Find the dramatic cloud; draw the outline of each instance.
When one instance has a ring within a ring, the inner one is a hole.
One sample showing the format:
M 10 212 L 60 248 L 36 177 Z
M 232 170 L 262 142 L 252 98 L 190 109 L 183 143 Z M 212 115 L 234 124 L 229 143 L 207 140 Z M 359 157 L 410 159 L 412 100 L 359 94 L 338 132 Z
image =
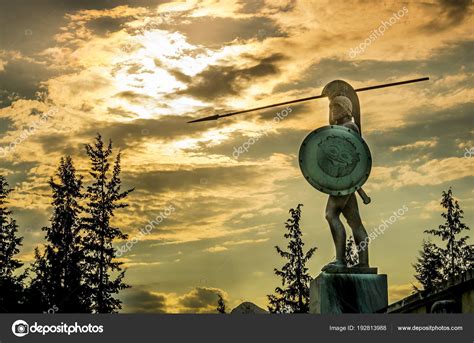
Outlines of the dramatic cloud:
M 218 98 L 231 95 L 237 95 L 250 83 L 260 78 L 274 75 L 278 73 L 278 68 L 276 63 L 284 60 L 284 56 L 279 54 L 263 58 L 256 64 L 241 68 L 236 68 L 232 66 L 210 66 L 206 69 L 192 78 L 187 79 L 181 76 L 181 80 L 191 82 L 186 90 L 181 92 L 184 94 L 189 94 L 195 97 L 207 100 Z
M 217 306 L 218 295 L 222 295 L 222 291 L 217 289 L 197 287 L 189 293 L 179 298 L 178 304 L 183 307 L 183 312 L 197 313 L 214 312 Z
M 467 18 L 472 14 L 472 1 L 466 0 L 439 0 L 439 12 L 437 17 L 425 25 L 425 29 L 432 32 L 436 32 L 440 30 L 448 29 L 449 27 L 459 25 Z
M 147 290 L 142 285 L 136 289 L 127 290 L 122 300 L 124 304 L 124 308 L 125 312 L 136 313 L 216 313 L 217 303 L 219 295 L 223 297 L 225 302 L 227 294 L 221 290 L 216 288 L 196 287 L 187 293 L 180 295 L 173 293 L 159 293 Z
M 86 185 L 90 180 L 84 147 L 98 133 L 113 141 L 114 153 L 121 151 L 123 188 L 136 188 L 129 198 L 130 206 L 118 212 L 114 222 L 132 237 L 171 203 L 176 210 L 147 235 L 139 238 L 132 250 L 120 258 L 127 265 L 126 281 L 133 286 L 122 293 L 126 312 L 213 313 L 219 293 L 232 308 L 247 299 L 265 308 L 268 295 L 279 282 L 272 270 L 283 263 L 273 246 L 284 246 L 284 223 L 291 207 L 304 203 L 302 224 L 306 246 L 318 246 L 318 253 L 310 262 L 310 272 L 313 277 L 334 254 L 330 235 L 324 216 L 327 196 L 313 189 L 300 174 L 297 151 L 304 137 L 316 128 L 328 124 L 328 100 L 322 99 L 249 113 L 216 121 L 187 124 L 190 119 L 320 94 L 323 86 L 334 79 L 344 79 L 356 88 L 429 75 L 431 81 L 359 93 L 362 116 L 362 135 L 372 150 L 373 172 L 364 187 L 374 200 L 369 206 L 360 206 L 365 226 L 376 227 L 385 217 L 406 203 L 410 211 L 371 245 L 372 264 L 389 275 L 391 301 L 409 294 L 413 279 L 411 265 L 417 256 L 425 228 L 439 225 L 439 200 L 441 191 L 451 187 L 464 209 L 474 206 L 472 187 L 472 115 L 474 107 L 472 6 L 469 1 L 387 2 L 383 3 L 318 1 L 188 1 L 124 0 L 96 1 L 2 1 L 0 14 L 0 171 L 15 189 L 9 202 L 25 239 L 20 258 L 31 263 L 34 249 L 45 241 L 41 227 L 49 223 L 51 198 L 48 182 L 61 156 L 71 155 Z M 409 11 L 357 56 L 350 56 L 350 50 L 366 42 L 372 32 L 404 6 Z M 472 216 L 465 220 L 472 227 Z
M 124 305 L 124 311 L 131 313 L 166 313 L 166 296 L 161 294 L 156 294 L 137 287 L 131 291 L 127 292 L 123 299 Z

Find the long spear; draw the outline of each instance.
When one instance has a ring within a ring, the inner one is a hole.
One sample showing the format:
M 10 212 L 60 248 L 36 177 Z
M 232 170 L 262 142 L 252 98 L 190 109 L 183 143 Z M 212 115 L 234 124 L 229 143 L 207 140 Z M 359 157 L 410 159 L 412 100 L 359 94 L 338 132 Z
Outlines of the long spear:
M 250 109 L 233 112 L 228 113 L 224 114 L 217 114 L 189 121 L 187 123 L 192 123 L 205 121 L 218 120 L 218 119 L 235 115 L 274 107 L 290 104 L 312 100 L 327 97 L 327 95 L 316 95 L 318 96 L 313 96 L 274 104 L 258 107 Z M 356 92 L 359 92 L 376 89 L 401 85 L 418 82 L 429 80 L 429 76 L 421 78 L 390 83 L 383 84 L 372 86 L 355 89 Z

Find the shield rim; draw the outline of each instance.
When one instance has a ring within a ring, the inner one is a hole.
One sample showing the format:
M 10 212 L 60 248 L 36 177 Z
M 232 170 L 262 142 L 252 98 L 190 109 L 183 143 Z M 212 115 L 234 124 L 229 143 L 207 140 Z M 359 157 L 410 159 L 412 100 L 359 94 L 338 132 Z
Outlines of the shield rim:
M 337 196 L 341 196 L 351 194 L 355 192 L 363 186 L 367 180 L 370 174 L 372 167 L 372 158 L 370 150 L 366 142 L 359 133 L 349 128 L 343 126 L 337 125 L 328 125 L 316 129 L 312 131 L 307 135 L 303 141 L 300 146 L 298 158 L 299 160 L 299 166 L 302 173 L 307 182 L 316 189 L 326 194 Z M 336 191 L 323 187 L 314 181 L 310 176 L 305 174 L 302 164 L 303 161 L 302 156 L 303 149 L 306 145 L 308 141 L 312 136 L 321 131 L 330 130 L 328 129 L 333 129 L 347 131 L 360 138 L 362 145 L 366 152 L 368 159 L 366 171 L 359 185 L 351 187 L 343 191 Z

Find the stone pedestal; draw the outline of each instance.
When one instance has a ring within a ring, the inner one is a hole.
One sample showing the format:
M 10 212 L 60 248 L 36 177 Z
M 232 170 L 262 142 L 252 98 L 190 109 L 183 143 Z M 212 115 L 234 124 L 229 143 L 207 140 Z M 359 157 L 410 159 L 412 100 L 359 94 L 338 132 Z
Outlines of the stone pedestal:
M 316 314 L 362 313 L 373 313 L 388 306 L 387 275 L 381 274 L 347 273 L 329 273 L 323 272 L 310 282 L 310 306 L 309 313 Z

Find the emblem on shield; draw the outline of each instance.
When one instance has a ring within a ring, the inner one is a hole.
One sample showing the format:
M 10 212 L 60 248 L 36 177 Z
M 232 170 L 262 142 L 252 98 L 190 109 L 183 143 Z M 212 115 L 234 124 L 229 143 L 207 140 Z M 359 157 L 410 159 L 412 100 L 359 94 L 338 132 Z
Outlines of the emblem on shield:
M 327 174 L 333 177 L 342 177 L 352 173 L 360 159 L 356 147 L 349 139 L 340 137 L 335 135 L 331 135 L 319 143 L 318 146 L 317 162 L 319 167 Z
M 324 193 L 334 195 L 346 195 L 354 192 L 364 184 L 370 174 L 372 164 L 370 151 L 367 145 L 361 136 L 356 132 L 348 128 L 336 125 L 320 127 L 310 133 L 304 140 L 300 148 L 299 155 L 299 162 L 302 173 L 308 182 L 315 188 Z

